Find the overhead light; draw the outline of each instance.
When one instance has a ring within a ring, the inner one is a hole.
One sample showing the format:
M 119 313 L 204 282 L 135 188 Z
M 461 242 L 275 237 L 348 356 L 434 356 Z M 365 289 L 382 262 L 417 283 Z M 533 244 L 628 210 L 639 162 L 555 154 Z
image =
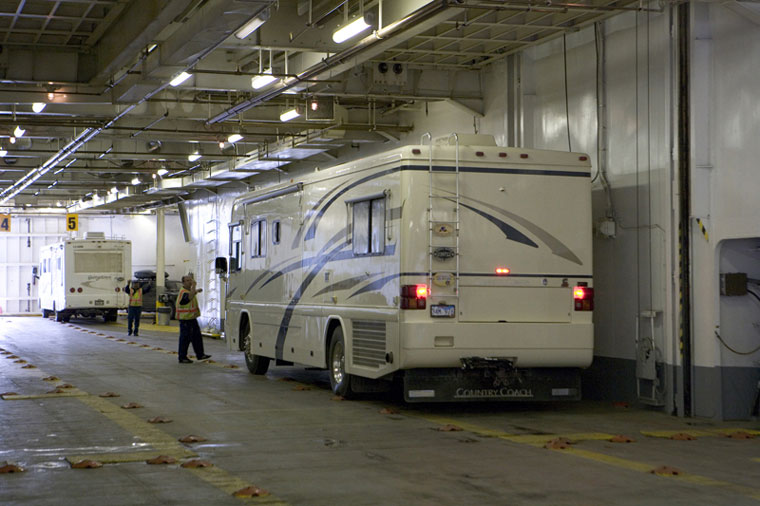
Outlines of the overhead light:
M 254 17 L 244 25 L 235 33 L 235 37 L 242 40 L 247 37 L 261 26 L 268 20 L 270 15 L 268 8 Z
M 268 67 L 263 73 L 252 78 L 252 87 L 255 89 L 260 89 L 272 83 L 278 79 L 270 74 L 272 74 L 272 69 Z
M 364 16 L 360 16 L 355 20 L 339 29 L 333 34 L 333 41 L 336 43 L 341 43 L 359 34 L 372 26 L 366 22 Z
M 5 157 L 7 154 L 7 150 L 3 149 L 0 149 L 0 157 Z
M 193 153 L 189 155 L 188 156 L 188 161 L 192 162 L 196 161 L 202 157 L 202 155 L 198 153 Z
M 166 175 L 169 171 L 167 169 L 163 168 L 162 168 L 158 170 L 157 173 L 158 176 L 162 176 Z
M 57 207 L 62 207 L 63 205 L 64 204 L 60 201 L 57 201 L 56 204 Z
M 53 100 L 55 96 L 53 92 L 49 92 L 47 95 L 49 100 Z
M 243 138 L 243 136 L 239 134 L 230 134 L 232 135 L 228 136 L 227 141 L 228 142 L 231 144 L 233 144 Z
M 152 43 L 147 48 L 147 52 L 150 53 L 154 50 L 156 49 L 157 45 L 158 44 Z
M 132 185 L 139 185 L 140 183 L 140 179 L 137 177 L 136 177 L 132 179 L 131 182 Z
M 15 144 L 16 142 L 16 138 L 15 136 L 11 136 L 9 139 L 9 141 L 11 144 Z
M 32 104 L 32 106 L 33 112 L 38 113 L 42 112 L 45 108 L 47 104 L 42 102 L 36 102 Z
M 14 130 L 14 136 L 17 138 L 22 137 L 24 134 L 26 130 L 21 128 L 20 126 L 16 126 L 16 127 Z
M 117 194 L 118 192 L 118 187 L 115 186 L 111 188 L 110 193 L 113 194 Z
M 297 110 L 297 109 L 294 108 L 287 111 L 280 115 L 280 120 L 284 122 L 289 121 L 300 116 L 300 114 Z
M 173 87 L 177 87 L 191 77 L 193 75 L 183 71 L 178 75 L 171 80 L 169 84 Z

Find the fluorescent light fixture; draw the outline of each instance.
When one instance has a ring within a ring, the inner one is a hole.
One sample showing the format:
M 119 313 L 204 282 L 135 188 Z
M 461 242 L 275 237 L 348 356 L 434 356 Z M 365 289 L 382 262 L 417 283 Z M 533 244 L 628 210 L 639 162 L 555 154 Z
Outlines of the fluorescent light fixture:
M 201 158 L 202 156 L 202 155 L 198 153 L 194 153 L 189 155 L 188 156 L 188 161 L 193 162 L 194 162 Z
M 37 102 L 32 104 L 32 106 L 33 112 L 38 113 L 42 112 L 45 108 L 47 104 L 41 102 Z
M 118 193 L 118 188 L 115 186 L 111 188 L 110 192 L 111 194 L 115 194 Z
M 16 142 L 16 138 L 15 136 L 11 136 L 9 139 L 9 141 L 11 144 L 15 144 Z
M 7 150 L 3 149 L 0 149 L 0 157 L 5 157 L 7 154 Z
M 178 75 L 171 80 L 169 84 L 173 87 L 177 87 L 191 77 L 193 75 L 183 71 Z
M 228 136 L 227 141 L 228 142 L 231 144 L 233 144 L 243 138 L 243 136 L 239 134 L 230 134 L 232 135 Z
M 269 9 L 263 11 L 249 21 L 244 25 L 235 33 L 235 37 L 239 39 L 244 39 L 254 32 L 266 22 L 269 18 Z
M 157 48 L 157 44 L 153 43 L 149 45 L 147 49 L 147 52 L 150 53 Z
M 140 183 L 140 179 L 137 177 L 136 177 L 132 179 L 131 182 L 132 185 L 139 185 Z
M 159 176 L 163 176 L 167 174 L 169 171 L 166 169 L 162 168 L 157 171 L 157 175 Z
M 333 35 L 333 41 L 337 43 L 341 43 L 359 34 L 372 26 L 372 25 L 366 23 L 363 15 L 352 22 L 337 30 Z
M 287 111 L 280 115 L 280 120 L 284 122 L 289 121 L 300 116 L 300 113 L 294 108 Z
M 278 79 L 270 74 L 272 74 L 272 68 L 267 68 L 269 69 L 264 70 L 263 74 L 256 76 L 252 78 L 252 85 L 253 89 L 260 89 L 276 81 Z
M 23 136 L 25 132 L 25 129 L 23 129 L 19 126 L 15 126 L 17 127 L 14 130 L 14 137 L 18 138 Z

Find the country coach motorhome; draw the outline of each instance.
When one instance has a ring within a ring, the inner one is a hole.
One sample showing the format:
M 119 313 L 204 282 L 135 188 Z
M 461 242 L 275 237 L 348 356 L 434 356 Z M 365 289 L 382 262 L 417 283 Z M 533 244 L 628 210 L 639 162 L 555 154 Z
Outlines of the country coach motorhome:
M 128 302 L 128 296 L 122 289 L 130 278 L 131 270 L 131 242 L 127 240 L 118 240 L 106 239 L 102 232 L 88 232 L 84 239 L 70 239 L 43 247 L 40 251 L 39 284 L 39 300 L 44 318 L 54 314 L 57 322 L 68 322 L 72 316 L 77 315 L 88 317 L 102 316 L 106 322 L 117 321 L 117 309 L 126 309 Z
M 234 203 L 230 226 L 229 273 L 227 278 L 225 332 L 230 349 L 243 350 L 250 372 L 263 375 L 271 362 L 327 368 L 334 393 L 345 396 L 361 391 L 376 391 L 398 379 L 408 402 L 492 400 L 574 400 L 580 398 L 580 369 L 591 365 L 593 350 L 593 297 L 590 162 L 584 154 L 498 147 L 489 135 L 453 135 L 447 138 L 404 147 L 320 171 L 297 180 L 240 196 Z M 220 258 L 220 270 L 228 271 L 225 259 Z

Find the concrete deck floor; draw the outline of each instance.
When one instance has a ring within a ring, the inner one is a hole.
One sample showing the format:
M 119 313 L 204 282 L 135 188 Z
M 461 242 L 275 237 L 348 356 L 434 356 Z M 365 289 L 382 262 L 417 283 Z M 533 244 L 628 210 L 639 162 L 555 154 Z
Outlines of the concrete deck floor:
M 325 371 L 275 367 L 264 378 L 248 374 L 240 353 L 228 353 L 223 341 L 204 339 L 213 362 L 182 365 L 168 351 L 176 350 L 177 330 L 143 324 L 138 339 L 126 336 L 124 323 L 104 324 L 80 319 L 64 324 L 39 318 L 0 318 L 0 405 L 0 466 L 6 461 L 24 467 L 24 473 L 0 474 L 0 505 L 27 505 L 288 504 L 299 505 L 642 505 L 739 505 L 760 503 L 760 439 L 730 439 L 725 434 L 738 428 L 759 435 L 757 422 L 722 423 L 698 419 L 680 419 L 650 410 L 616 406 L 607 403 L 406 405 L 386 395 L 354 401 L 334 401 Z M 234 498 L 233 492 L 251 486 L 268 490 L 268 497 Z M 103 462 L 103 468 L 73 470 L 69 464 L 86 458 Z M 545 442 L 562 435 L 573 441 L 568 449 L 545 449 Z M 149 465 L 144 460 L 162 454 L 178 459 L 177 464 Z M 199 458 L 214 466 L 189 470 L 179 464 Z M 203 442 L 182 444 L 177 439 L 190 434 L 205 437 Z M 697 440 L 681 441 L 667 439 L 673 433 L 690 433 Z M 662 465 L 677 469 L 678 475 L 651 474 Z M 636 441 L 616 444 L 609 439 L 619 433 Z M 147 418 L 170 417 L 171 423 L 149 424 Z M 57 394 L 46 394 L 62 384 L 74 385 Z M 98 395 L 110 391 L 120 395 L 107 399 Z M 141 408 L 123 409 L 127 403 L 140 403 Z M 445 431 L 452 424 L 464 430 Z

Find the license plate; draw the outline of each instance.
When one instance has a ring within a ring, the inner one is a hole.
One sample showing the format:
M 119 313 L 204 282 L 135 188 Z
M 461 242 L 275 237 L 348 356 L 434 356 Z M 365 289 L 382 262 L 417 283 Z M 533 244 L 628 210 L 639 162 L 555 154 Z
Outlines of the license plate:
M 455 315 L 455 306 L 453 305 L 435 304 L 437 305 L 431 305 L 431 317 L 446 317 L 453 318 Z
M 97 305 L 101 306 L 104 305 L 104 300 L 95 300 L 94 303 L 94 305 L 99 306 Z

